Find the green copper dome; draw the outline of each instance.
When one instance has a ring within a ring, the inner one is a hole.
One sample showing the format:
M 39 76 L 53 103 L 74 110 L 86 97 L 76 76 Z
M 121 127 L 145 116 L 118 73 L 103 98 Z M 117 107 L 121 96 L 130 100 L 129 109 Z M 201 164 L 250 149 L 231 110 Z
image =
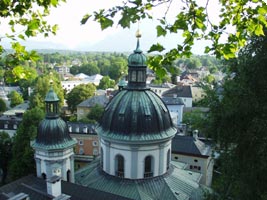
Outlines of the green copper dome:
M 123 90 L 116 95 L 107 106 L 101 120 L 100 125 L 98 128 L 98 133 L 102 136 L 115 139 L 136 141 L 141 140 L 150 140 L 168 138 L 172 136 L 177 132 L 173 125 L 169 112 L 167 108 L 160 98 L 151 90 L 148 89 L 143 91 L 139 90 Z
M 53 87 L 51 87 L 47 94 L 45 98 L 45 102 L 55 102 L 59 101 L 59 99 L 57 95 L 52 88 Z
M 97 129 L 98 134 L 102 137 L 113 140 L 124 140 L 140 142 L 149 141 L 160 140 L 172 137 L 176 132 L 168 110 L 166 106 L 158 95 L 157 95 L 146 86 L 146 59 L 139 47 L 139 40 L 140 34 L 138 34 L 137 47 L 133 54 L 130 55 L 128 59 L 128 85 L 119 92 L 113 98 L 107 106 Z
M 146 66 L 146 62 L 147 60 L 146 56 L 142 53 L 142 51 L 139 46 L 139 38 L 138 40 L 136 50 L 133 51 L 135 52 L 131 54 L 128 58 L 128 66 L 131 67 L 142 67 Z
M 51 86 L 51 88 L 48 92 L 45 99 L 46 105 L 46 117 L 40 123 L 38 127 L 37 138 L 36 138 L 34 146 L 37 147 L 50 147 L 52 148 L 57 146 L 58 147 L 66 147 L 66 145 L 72 144 L 73 146 L 74 142 L 73 140 L 69 135 L 68 128 L 66 123 L 59 117 L 58 112 L 58 103 L 59 99 Z

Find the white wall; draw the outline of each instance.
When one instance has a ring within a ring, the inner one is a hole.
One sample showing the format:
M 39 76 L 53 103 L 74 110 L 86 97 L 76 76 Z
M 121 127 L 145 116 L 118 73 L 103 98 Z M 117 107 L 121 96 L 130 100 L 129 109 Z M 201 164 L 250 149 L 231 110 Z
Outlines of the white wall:
M 105 141 L 101 138 L 101 146 L 103 149 L 103 164 L 103 170 L 107 173 L 115 176 L 115 157 L 118 155 L 122 155 L 124 158 L 124 177 L 131 179 L 144 179 L 144 170 L 145 158 L 148 156 L 152 156 L 154 165 L 152 163 L 153 169 L 153 176 L 158 176 L 166 173 L 167 169 L 167 153 L 170 148 L 171 150 L 171 140 L 155 144 L 148 144 L 140 145 L 116 143 L 110 143 Z M 109 155 L 106 154 L 109 152 Z
M 180 154 L 172 154 L 172 161 L 176 161 L 183 162 L 189 165 L 187 167 L 188 170 L 200 172 L 202 175 L 202 179 L 201 177 L 200 183 L 205 185 L 207 186 L 211 186 L 212 178 L 213 167 L 214 163 L 212 158 L 211 157 L 205 158 L 193 156 L 186 155 Z M 198 166 L 202 168 L 200 170 L 197 168 L 190 169 L 190 166 Z

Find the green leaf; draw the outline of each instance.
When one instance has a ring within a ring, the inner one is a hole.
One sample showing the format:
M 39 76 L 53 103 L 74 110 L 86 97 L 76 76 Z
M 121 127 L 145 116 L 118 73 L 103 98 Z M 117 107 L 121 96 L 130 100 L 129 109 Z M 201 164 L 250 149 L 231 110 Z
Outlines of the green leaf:
M 101 29 L 103 30 L 107 28 L 112 26 L 113 24 L 113 20 L 111 20 L 105 17 L 101 17 L 103 18 L 100 18 Z
M 263 6 L 265 7 L 259 7 L 258 10 L 258 14 L 263 15 L 265 15 L 267 12 L 267 6 Z
M 255 33 L 257 36 L 264 35 L 263 28 L 264 27 L 260 24 L 257 24 L 255 27 Z
M 25 39 L 24 35 L 20 34 L 19 33 L 18 37 L 23 40 L 25 40 Z
M 52 6 L 56 7 L 58 4 L 58 0 L 51 0 L 51 2 Z
M 160 44 L 158 42 L 157 44 L 153 44 L 148 51 L 150 53 L 156 51 L 161 52 L 166 49 Z
M 57 25 L 53 25 L 52 28 L 52 33 L 55 35 L 58 29 L 58 25 L 56 24 Z
M 85 15 L 84 15 L 80 23 L 83 24 L 85 24 L 92 15 L 91 14 L 87 14 Z
M 157 37 L 164 36 L 168 33 L 167 32 L 166 30 L 162 28 L 163 27 L 159 25 L 156 27 L 157 31 Z

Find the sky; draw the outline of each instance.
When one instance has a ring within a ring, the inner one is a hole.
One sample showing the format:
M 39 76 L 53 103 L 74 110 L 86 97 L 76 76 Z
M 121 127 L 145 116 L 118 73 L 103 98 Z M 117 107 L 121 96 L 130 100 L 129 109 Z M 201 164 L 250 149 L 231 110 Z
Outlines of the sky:
M 132 51 L 135 47 L 136 44 L 135 33 L 138 28 L 138 24 L 133 24 L 130 29 L 123 29 L 119 26 L 115 26 L 102 31 L 98 23 L 90 20 L 84 25 L 80 24 L 82 17 L 86 14 L 102 8 L 109 8 L 122 1 L 120 0 L 67 0 L 67 3 L 62 3 L 56 8 L 52 8 L 50 16 L 46 18 L 50 24 L 59 24 L 59 29 L 56 36 L 52 36 L 45 38 L 39 36 L 29 39 L 25 42 L 21 42 L 29 49 L 63 49 L 89 51 L 114 51 L 118 52 L 125 51 Z M 182 42 L 181 36 L 173 35 L 166 37 L 157 38 L 155 29 L 156 19 L 152 20 L 144 20 L 140 22 L 140 29 L 142 33 L 141 44 L 142 51 L 147 51 L 152 44 L 158 42 L 165 45 L 168 48 L 175 48 L 177 44 Z M 181 7 L 177 3 L 178 1 L 172 1 L 174 2 L 171 7 L 167 16 L 169 20 L 173 20 L 178 7 Z M 197 54 L 203 53 L 203 48 L 207 44 L 203 41 L 197 43 L 193 48 L 193 52 Z M 151 14 L 153 17 L 157 18 L 165 12 L 167 8 L 166 5 L 162 7 L 152 11 Z M 216 10 L 216 4 L 209 6 L 212 11 Z M 216 21 L 215 17 L 212 18 Z M 1 29 L 4 28 L 0 26 Z

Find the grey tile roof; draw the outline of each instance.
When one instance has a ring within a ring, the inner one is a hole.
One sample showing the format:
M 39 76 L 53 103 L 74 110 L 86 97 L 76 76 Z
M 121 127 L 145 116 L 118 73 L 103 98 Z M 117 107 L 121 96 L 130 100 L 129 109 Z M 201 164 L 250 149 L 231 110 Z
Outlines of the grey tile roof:
M 77 105 L 77 107 L 90 107 L 88 108 L 95 106 L 97 104 L 99 104 L 105 107 L 108 102 L 109 102 L 109 98 L 105 95 L 100 95 L 98 96 L 94 96 L 84 101 Z
M 171 97 L 162 97 L 163 102 L 167 105 L 184 105 L 184 103 L 182 99 L 178 97 L 177 98 Z
M 211 147 L 200 140 L 195 138 L 191 136 L 187 136 L 175 135 L 175 136 L 172 140 L 172 153 L 178 153 L 190 155 L 194 156 L 207 157 L 211 155 Z
M 172 88 L 164 92 L 163 91 L 162 97 L 175 97 L 173 96 L 179 97 L 192 98 L 192 96 L 191 87 L 189 86 L 176 86 Z
M 170 170 L 164 175 L 151 178 L 134 180 L 129 179 L 125 179 L 113 176 L 107 174 L 101 170 L 96 160 L 91 164 L 87 167 L 82 169 L 75 174 L 76 184 L 80 184 L 90 188 L 94 188 L 98 190 L 120 195 L 131 199 L 142 200 L 144 199 L 149 200 L 160 199 L 177 200 L 182 200 L 189 199 L 194 200 L 201 199 L 202 195 L 202 187 L 198 183 L 201 177 L 201 174 L 194 172 L 189 172 L 171 165 Z
M 68 120 L 67 125 L 69 129 L 69 133 L 72 134 L 84 134 L 97 135 L 96 130 L 95 132 L 96 124 L 92 124 L 80 122 L 69 122 Z M 71 126 L 71 130 L 70 132 L 70 128 Z M 86 129 L 86 133 L 85 131 Z
M 7 195 L 12 196 L 16 195 L 20 193 L 24 193 L 29 195 L 30 199 L 35 200 L 50 200 L 54 198 L 52 196 L 47 194 L 46 190 L 46 184 L 45 180 L 36 177 L 31 175 L 24 177 L 1 187 L 0 188 L 0 200 L 6 200 Z M 86 187 L 68 182 L 62 181 L 62 193 L 71 196 L 71 200 L 91 200 L 89 199 L 96 200 L 128 200 L 130 199 L 114 194 L 112 194 L 102 191 L 101 192 L 95 189 Z

